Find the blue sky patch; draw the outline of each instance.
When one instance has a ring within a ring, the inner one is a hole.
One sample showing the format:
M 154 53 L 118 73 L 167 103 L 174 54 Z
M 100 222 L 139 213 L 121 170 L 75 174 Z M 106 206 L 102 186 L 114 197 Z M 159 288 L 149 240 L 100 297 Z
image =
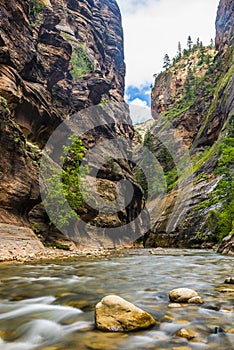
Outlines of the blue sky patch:
M 125 98 L 127 103 L 130 103 L 135 101 L 133 100 L 139 99 L 145 102 L 146 106 L 150 107 L 151 99 L 151 89 L 150 84 L 146 84 L 148 85 L 135 86 L 131 86 L 133 85 L 128 86 L 125 93 Z

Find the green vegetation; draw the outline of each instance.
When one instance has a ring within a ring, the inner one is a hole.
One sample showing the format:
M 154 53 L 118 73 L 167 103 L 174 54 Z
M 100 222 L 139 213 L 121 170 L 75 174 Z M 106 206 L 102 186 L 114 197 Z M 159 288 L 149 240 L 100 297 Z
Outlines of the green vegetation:
M 94 69 L 94 65 L 90 60 L 87 54 L 87 50 L 85 46 L 83 45 L 78 46 L 80 47 L 75 48 L 71 58 L 71 61 L 73 69 L 71 70 L 71 74 L 73 78 L 74 82 L 79 80 L 88 73 L 93 71 Z
M 39 234 L 40 232 L 39 226 L 37 222 L 36 221 L 33 225 L 33 229 L 34 233 Z
M 152 200 L 158 196 L 162 195 L 169 191 L 176 186 L 178 179 L 178 174 L 172 157 L 166 147 L 158 140 L 148 131 L 147 131 L 144 138 L 143 147 L 143 153 L 141 157 L 142 160 L 138 167 L 136 167 L 135 172 L 135 178 L 137 182 L 141 185 L 145 198 Z
M 8 123 L 7 121 L 10 115 L 10 110 L 9 110 L 7 101 L 4 97 L 0 96 L 0 125 L 0 129 L 4 130 Z
M 101 99 L 100 103 L 99 101 L 99 106 L 103 107 L 111 101 L 108 99 Z
M 205 152 L 203 152 L 200 159 L 196 162 L 194 170 L 195 171 L 200 168 L 202 164 L 203 164 L 215 154 L 218 159 L 218 164 L 213 175 L 219 176 L 220 179 L 216 187 L 210 195 L 210 198 L 205 201 L 201 202 L 197 208 L 197 210 L 202 210 L 213 207 L 215 209 L 210 210 L 207 217 L 207 222 L 209 231 L 212 232 L 217 242 L 221 242 L 224 237 L 234 233 L 234 201 L 233 197 L 234 189 L 233 168 L 234 160 L 234 117 L 232 116 L 229 121 L 229 126 L 225 132 L 226 134 L 223 139 L 220 138 L 213 146 L 208 148 Z M 207 174 L 200 173 L 197 178 L 197 181 L 202 178 L 207 178 Z
M 203 46 L 202 42 L 198 38 L 195 45 L 189 35 L 186 49 L 182 50 L 180 41 L 178 44 L 178 51 L 176 57 L 169 61 L 166 54 L 164 58 L 164 63 L 165 73 L 167 81 L 171 82 L 171 89 L 176 92 L 167 102 L 167 110 L 160 115 L 166 120 L 161 130 L 165 130 L 172 120 L 182 115 L 190 109 L 192 111 L 187 115 L 201 113 L 201 124 L 196 139 L 199 140 L 204 136 L 209 122 L 213 120 L 221 106 L 225 104 L 230 95 L 230 89 L 231 79 L 234 73 L 233 56 L 233 51 L 232 47 L 226 54 L 224 63 L 222 57 L 215 52 L 213 39 L 208 47 Z M 203 179 L 209 181 L 217 179 L 218 181 L 216 186 L 209 195 L 208 199 L 196 205 L 193 212 L 199 211 L 199 215 L 203 213 L 207 219 L 207 224 L 210 235 L 211 232 L 218 243 L 226 236 L 234 233 L 234 201 L 233 197 L 234 189 L 233 173 L 234 155 L 234 117 L 229 118 L 229 126 L 224 125 L 223 130 L 218 139 L 212 144 L 207 143 L 204 149 L 195 154 L 192 153 L 193 167 L 191 173 L 197 174 L 196 183 Z M 169 168 L 163 167 L 167 185 L 168 192 L 177 186 L 178 180 L 178 163 L 177 168 L 171 163 Z M 156 152 L 158 159 L 163 153 L 163 146 L 158 144 L 156 140 L 151 140 L 152 148 L 152 152 Z M 202 169 L 212 168 L 217 160 L 216 170 L 208 174 L 202 172 Z M 166 164 L 169 160 L 165 158 L 160 160 L 160 164 Z M 204 237 L 205 233 L 198 232 L 198 236 Z M 180 176 L 180 180 L 185 177 L 184 173 Z M 186 176 L 190 175 L 185 170 Z
M 189 57 L 189 56 L 199 50 L 199 54 L 198 58 L 199 58 L 198 66 L 204 64 L 204 63 L 209 64 L 211 60 L 211 59 L 210 55 L 206 52 L 210 49 L 214 49 L 214 42 L 212 38 L 210 44 L 208 47 L 203 46 L 203 45 L 199 38 L 198 37 L 195 44 L 194 44 L 190 35 L 189 34 L 187 41 L 187 50 L 185 47 L 182 51 L 181 42 L 178 42 L 178 50 L 176 56 L 171 59 L 169 58 L 168 54 L 165 55 L 163 61 L 163 68 L 167 70 L 172 67 L 181 60 L 182 57 L 184 59 Z
M 168 69 L 170 66 L 170 59 L 168 54 L 167 53 L 164 57 L 164 61 L 163 68 Z
M 68 245 L 62 244 L 56 242 L 52 242 L 47 241 L 43 242 L 44 246 L 47 247 L 59 249 L 69 251 L 70 249 L 70 247 Z
M 185 97 L 177 101 L 176 106 L 164 112 L 162 115 L 164 117 L 169 121 L 175 118 L 190 109 L 190 107 L 194 104 L 194 100 L 189 100 Z
M 234 187 L 233 169 L 234 159 L 234 115 L 230 119 L 228 130 L 223 142 L 219 148 L 219 157 L 218 166 L 216 169 L 216 174 L 222 176 L 222 178 L 218 184 L 213 195 L 216 198 L 221 201 L 222 205 L 221 210 L 213 212 L 213 214 L 216 218 L 217 224 L 215 228 L 215 233 L 218 241 L 221 241 L 223 237 L 234 233 L 234 197 L 233 199 Z
M 78 207 L 82 206 L 84 198 L 85 187 L 82 182 L 82 178 L 84 178 L 88 171 L 88 167 L 80 164 L 86 152 L 86 148 L 82 144 L 82 140 L 73 135 L 69 138 L 72 142 L 71 146 L 65 146 L 63 147 L 65 155 L 60 158 L 63 163 L 63 169 L 57 168 L 52 169 L 54 173 L 46 180 L 49 188 L 49 192 L 47 197 L 44 202 L 48 208 L 50 205 L 55 211 L 49 216 L 59 229 L 68 225 L 71 220 L 77 218 L 77 213 Z M 67 210 L 66 205 L 67 201 L 72 210 Z
M 42 24 L 44 16 L 45 4 L 40 0 L 28 0 L 29 10 L 29 15 L 31 19 L 31 24 L 34 28 L 37 24 L 38 25 Z
M 191 38 L 188 38 L 188 47 L 190 47 L 182 52 L 180 41 L 179 43 L 177 55 L 173 59 L 171 64 L 168 55 L 165 55 L 164 60 L 164 68 L 166 68 L 168 74 L 172 75 L 177 75 L 179 71 L 185 71 L 185 78 L 181 76 L 181 86 L 176 88 L 176 92 L 174 96 L 171 97 L 170 104 L 167 109 L 161 115 L 169 121 L 183 114 L 192 107 L 200 96 L 203 96 L 203 101 L 210 101 L 217 87 L 217 81 L 220 75 L 219 72 L 220 68 L 218 69 L 219 64 L 218 60 L 215 60 L 215 52 L 212 46 L 204 47 L 198 38 L 197 43 L 193 45 L 192 44 Z M 214 70 L 216 74 L 216 80 L 213 76 Z

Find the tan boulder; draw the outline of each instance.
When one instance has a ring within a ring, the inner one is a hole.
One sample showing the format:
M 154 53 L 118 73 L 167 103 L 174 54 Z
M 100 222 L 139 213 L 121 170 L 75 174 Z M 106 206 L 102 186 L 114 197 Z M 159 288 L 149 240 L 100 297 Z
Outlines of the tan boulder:
M 125 331 L 126 332 L 139 330 L 148 328 L 155 325 L 157 323 L 152 316 L 148 313 L 142 310 L 131 303 L 120 297 L 115 295 L 110 295 L 105 297 L 96 305 L 95 312 L 95 319 L 96 327 L 100 330 L 104 331 L 121 332 Z
M 188 303 L 191 304 L 203 304 L 204 303 L 203 299 L 199 296 L 196 296 L 188 300 Z
M 169 294 L 169 298 L 171 302 L 188 303 L 190 299 L 197 297 L 199 297 L 198 293 L 195 290 L 187 288 L 179 288 L 172 290 Z
M 188 329 L 182 328 L 176 333 L 177 336 L 190 340 L 196 337 L 197 334 L 194 332 Z

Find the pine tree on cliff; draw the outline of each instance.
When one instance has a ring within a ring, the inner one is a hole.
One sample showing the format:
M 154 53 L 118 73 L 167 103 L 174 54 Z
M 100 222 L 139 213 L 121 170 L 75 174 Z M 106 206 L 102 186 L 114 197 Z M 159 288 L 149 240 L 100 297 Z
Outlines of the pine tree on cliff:
M 180 41 L 178 43 L 178 57 L 181 58 L 182 53 L 182 49 Z
M 168 54 L 167 53 L 164 57 L 164 59 L 163 68 L 168 69 L 170 66 L 170 59 Z
M 184 85 L 186 99 L 191 99 L 193 96 L 195 84 L 195 79 L 192 71 L 190 67 L 189 66 L 186 79 Z
M 192 49 L 193 42 L 190 35 L 188 37 L 187 44 L 189 51 Z

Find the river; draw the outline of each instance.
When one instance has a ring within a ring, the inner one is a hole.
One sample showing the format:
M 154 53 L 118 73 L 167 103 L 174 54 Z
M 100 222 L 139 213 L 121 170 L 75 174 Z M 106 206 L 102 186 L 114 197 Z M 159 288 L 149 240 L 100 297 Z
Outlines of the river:
M 219 255 L 209 251 L 181 250 L 151 251 L 144 249 L 123 251 L 107 258 L 81 258 L 74 260 L 18 264 L 0 264 L 0 350 L 7 350 L 78 350 L 123 350 L 172 349 L 178 350 L 201 349 L 229 350 L 234 348 L 233 306 L 234 302 L 234 285 L 224 284 L 225 278 L 233 274 L 233 257 Z M 152 314 L 157 322 L 156 326 L 148 330 L 130 333 L 106 333 L 96 330 L 94 324 L 94 306 L 107 294 L 117 294 Z M 205 301 L 203 305 L 189 305 L 178 308 L 169 308 L 168 291 L 178 287 L 194 288 Z M 180 328 L 187 328 L 197 335 L 190 341 L 175 335 Z

